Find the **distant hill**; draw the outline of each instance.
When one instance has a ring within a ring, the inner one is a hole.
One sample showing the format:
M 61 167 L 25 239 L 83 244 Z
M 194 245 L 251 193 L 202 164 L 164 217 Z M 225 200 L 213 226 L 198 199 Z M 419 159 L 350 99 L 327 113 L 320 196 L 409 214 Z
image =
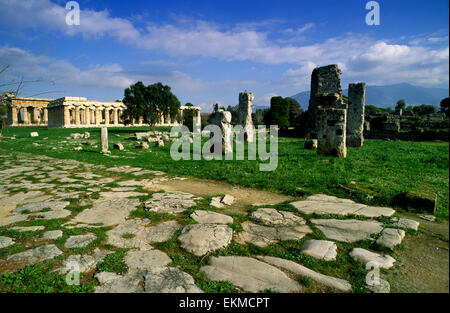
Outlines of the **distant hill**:
M 366 86 L 366 105 L 376 105 L 374 106 L 385 108 L 390 106 L 394 108 L 396 103 L 400 99 L 405 99 L 407 105 L 411 104 L 412 105 L 431 104 L 439 106 L 441 100 L 449 96 L 449 90 L 441 88 L 429 88 L 417 86 L 405 83 L 398 84 L 381 86 Z M 298 101 L 303 109 L 307 110 L 310 96 L 310 91 L 305 91 L 292 96 L 291 97 Z M 343 91 L 346 96 L 348 93 L 348 88 Z

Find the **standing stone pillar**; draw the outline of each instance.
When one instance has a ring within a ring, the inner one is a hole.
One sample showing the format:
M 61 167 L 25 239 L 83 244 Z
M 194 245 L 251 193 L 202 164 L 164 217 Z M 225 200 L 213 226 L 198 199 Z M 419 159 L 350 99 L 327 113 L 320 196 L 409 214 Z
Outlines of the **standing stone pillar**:
M 318 120 L 317 115 L 318 105 L 319 107 L 318 98 L 322 96 L 329 94 L 339 94 L 342 98 L 342 93 L 340 77 L 342 73 L 336 64 L 315 68 L 312 73 L 311 80 L 310 101 L 309 99 L 308 115 L 306 129 L 307 134 L 309 134 L 310 138 L 317 139 Z
M 32 124 L 39 124 L 39 112 L 38 108 L 34 107 L 32 109 Z
M 28 107 L 24 107 L 23 110 L 23 121 L 25 125 L 28 125 L 30 123 L 29 120 L 29 116 Z
M 222 135 L 222 153 L 233 153 L 232 144 L 232 130 L 231 121 L 232 117 L 231 112 L 222 110 L 220 110 L 213 113 L 211 117 L 211 123 L 220 127 Z
M 16 107 L 11 107 L 11 117 L 12 125 L 16 125 L 18 122 L 18 112 Z
M 141 117 L 143 116 L 139 117 L 138 121 L 138 125 L 141 126 L 143 123 L 143 117 Z
M 245 132 L 244 137 L 246 141 L 250 142 L 254 142 L 254 128 L 252 120 L 252 103 L 254 99 L 254 94 L 250 92 L 240 92 L 239 95 L 238 116 L 239 120 L 239 124 L 243 127 Z
M 49 109 L 45 108 L 43 110 L 43 123 L 48 125 L 48 110 Z
M 75 125 L 78 126 L 80 125 L 80 109 L 77 105 L 75 108 Z
M 91 122 L 91 111 L 89 107 L 86 107 L 85 112 L 85 124 L 88 126 L 90 126 Z
M 325 108 L 319 107 L 317 111 L 317 122 L 318 126 L 317 133 L 318 144 L 317 153 L 320 155 L 341 157 L 345 158 L 347 153 L 346 144 L 346 109 L 330 108 Z
M 108 131 L 107 127 L 101 127 L 101 153 L 109 153 L 108 146 Z
M 113 110 L 113 123 L 114 125 L 118 125 L 119 124 L 118 119 L 119 121 L 118 116 L 118 110 L 119 109 L 115 108 Z
M 69 126 L 71 121 L 70 112 L 69 107 L 68 106 L 64 106 L 64 126 Z
M 354 83 L 350 84 L 349 83 L 348 96 L 347 127 L 347 139 L 346 137 L 347 146 L 354 147 L 362 147 L 364 140 L 363 134 L 364 128 L 365 102 L 365 83 Z
M 109 125 L 110 121 L 109 116 L 109 108 L 105 108 L 105 114 L 104 112 L 105 116 L 105 125 Z
M 101 112 L 99 108 L 97 107 L 96 106 L 95 113 L 95 123 L 96 125 L 100 125 L 101 117 Z

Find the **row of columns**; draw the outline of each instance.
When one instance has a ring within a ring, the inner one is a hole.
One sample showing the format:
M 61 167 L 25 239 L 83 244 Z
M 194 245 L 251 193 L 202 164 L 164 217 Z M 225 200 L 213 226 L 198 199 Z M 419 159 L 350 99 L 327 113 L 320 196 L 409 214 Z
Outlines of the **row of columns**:
M 85 108 L 76 106 L 75 108 L 71 108 L 67 106 L 64 106 L 64 125 L 67 126 L 73 125 L 77 126 L 86 125 L 119 125 L 121 118 L 121 114 L 122 110 L 118 108 L 102 108 L 97 107 L 93 108 Z
M 48 108 L 28 107 L 19 107 L 13 106 L 15 107 L 11 107 L 11 118 L 12 125 L 20 124 L 19 119 L 20 110 L 22 109 L 23 113 L 22 123 L 26 125 L 33 125 L 48 124 Z

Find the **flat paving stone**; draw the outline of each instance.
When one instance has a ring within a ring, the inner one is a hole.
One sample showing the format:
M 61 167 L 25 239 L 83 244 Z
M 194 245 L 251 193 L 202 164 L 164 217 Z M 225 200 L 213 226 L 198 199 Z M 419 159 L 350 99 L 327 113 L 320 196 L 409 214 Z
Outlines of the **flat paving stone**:
M 71 220 L 71 222 L 76 222 L 90 224 L 95 224 L 100 223 L 106 226 L 110 226 L 119 224 L 125 221 L 125 220 L 129 215 L 131 211 L 135 210 L 140 203 L 139 199 L 132 199 L 122 198 L 118 197 L 120 198 L 106 200 L 100 199 L 95 201 L 92 208 L 84 210 Z
M 90 272 L 96 268 L 97 263 L 102 262 L 106 256 L 114 252 L 105 250 L 100 250 L 97 247 L 92 255 L 70 255 L 67 259 L 63 261 L 63 264 L 59 271 L 62 275 L 70 271 L 74 272 L 78 271 L 82 273 Z
M 174 267 L 151 267 L 145 270 L 133 270 L 128 274 L 124 276 L 121 276 L 114 273 L 104 272 L 95 275 L 101 285 L 96 288 L 95 293 L 134 293 L 138 292 L 157 293 L 202 293 L 203 291 L 195 285 L 195 282 L 192 276 Z
M 226 224 L 233 223 L 233 218 L 230 216 L 223 214 L 218 213 L 211 211 L 199 210 L 195 210 L 190 216 L 192 219 L 201 224 Z
M 377 239 L 376 243 L 381 246 L 386 247 L 392 250 L 393 250 L 395 246 L 400 244 L 405 236 L 405 231 L 400 229 L 386 228 L 381 232 L 381 236 Z
M 361 262 L 364 264 L 366 264 L 370 262 L 377 262 L 380 268 L 388 269 L 392 267 L 396 261 L 394 258 L 388 255 L 383 255 L 373 252 L 367 250 L 362 248 L 353 248 L 350 252 L 349 254 L 353 259 Z
M 243 289 L 248 292 L 261 292 L 269 289 L 281 292 L 292 292 L 302 290 L 302 287 L 295 281 L 290 278 L 283 272 L 275 267 L 263 262 L 250 257 L 232 256 L 220 256 L 211 258 L 211 265 L 203 266 L 200 270 L 205 273 L 208 279 L 214 281 L 229 281 L 233 284 Z
M 418 231 L 418 226 L 419 228 L 420 223 L 414 220 L 405 218 L 399 218 L 397 222 L 393 223 L 392 226 L 402 228 L 411 230 Z
M 292 261 L 279 258 L 275 257 L 265 256 L 258 256 L 258 260 L 259 259 L 269 264 L 273 265 L 277 267 L 293 273 L 299 276 L 308 278 L 317 282 L 325 286 L 333 288 L 342 291 L 347 292 L 351 290 L 351 285 L 348 281 L 341 279 L 321 274 L 314 271 L 304 266 Z
M 261 225 L 273 227 L 277 227 L 282 226 L 282 227 L 295 226 L 305 225 L 306 221 L 302 218 L 290 212 L 283 211 L 279 211 L 275 209 L 269 208 L 260 208 L 255 211 L 251 213 L 250 218 L 254 222 Z
M 64 209 L 55 211 L 50 211 L 35 213 L 27 214 L 13 215 L 5 218 L 0 224 L 0 226 L 5 225 L 6 225 L 18 222 L 36 220 L 47 220 L 64 218 L 71 215 L 72 213 L 71 211 Z
M 301 214 L 328 214 L 343 215 L 343 216 L 351 214 L 373 218 L 383 216 L 392 216 L 396 211 L 390 208 L 369 206 L 362 204 L 356 203 L 348 199 L 343 199 L 332 196 L 318 194 L 309 197 L 304 200 L 292 202 L 291 205 L 297 209 Z
M 194 200 L 200 199 L 191 194 L 183 192 L 165 192 L 163 193 L 155 193 L 150 200 L 146 201 L 144 205 L 147 210 L 152 212 L 163 213 L 179 213 L 196 205 L 196 203 Z
M 48 231 L 43 233 L 43 234 L 36 238 L 36 242 L 37 241 L 55 240 L 63 236 L 63 232 L 60 230 L 51 230 L 53 231 Z
M 0 249 L 2 249 L 12 245 L 15 243 L 13 239 L 8 237 L 2 236 L 0 236 Z
M 89 244 L 97 238 L 94 234 L 86 234 L 84 235 L 78 235 L 69 237 L 66 241 L 64 245 L 67 248 L 79 248 L 88 246 Z
M 45 228 L 45 226 L 17 226 L 10 228 L 13 230 L 21 232 L 33 232 L 46 229 Z
M 146 269 L 150 267 L 164 267 L 173 261 L 171 259 L 166 253 L 158 250 L 144 250 L 142 251 L 128 251 L 124 257 L 124 261 L 130 269 Z
M 39 263 L 45 260 L 52 259 L 57 256 L 61 255 L 63 253 L 58 247 L 53 244 L 50 244 L 27 250 L 22 252 L 11 255 L 6 258 L 7 261 L 22 264 L 34 264 Z
M 228 246 L 231 242 L 233 233 L 232 229 L 228 225 L 208 224 L 194 224 L 185 226 L 182 232 L 178 238 L 181 247 L 187 251 L 195 255 L 200 256 L 204 255 L 209 252 Z
M 351 220 L 325 219 L 314 219 L 310 221 L 325 235 L 326 239 L 327 238 L 339 241 L 353 243 L 362 240 L 370 240 L 372 239 L 371 235 L 378 234 L 383 230 L 382 223 L 374 221 L 364 221 L 349 219 Z
M 168 221 L 155 225 L 149 225 L 151 222 L 147 219 L 141 219 L 137 218 L 135 219 L 131 219 L 124 222 L 106 233 L 108 237 L 107 243 L 117 247 L 126 248 L 132 248 L 151 249 L 151 243 L 163 242 L 169 240 L 180 227 L 179 223 L 176 221 Z M 129 238 L 125 235 L 132 235 L 133 237 Z
M 328 261 L 335 260 L 337 255 L 337 247 L 335 243 L 331 241 L 321 240 L 306 240 L 303 245 L 301 253 L 311 256 L 317 259 L 322 259 Z
M 32 212 L 41 211 L 45 209 L 55 210 L 59 210 L 63 209 L 71 203 L 67 201 L 43 201 L 45 202 L 30 203 L 23 206 L 17 208 L 12 211 L 14 213 L 22 213 L 23 211 L 27 211 Z
M 241 224 L 243 230 L 235 235 L 235 240 L 240 243 L 244 244 L 247 243 L 251 243 L 257 246 L 261 247 L 265 247 L 271 244 L 286 240 L 300 240 L 309 233 L 312 233 L 312 229 L 306 225 L 295 226 L 285 227 L 272 227 L 261 225 L 251 222 L 246 221 Z

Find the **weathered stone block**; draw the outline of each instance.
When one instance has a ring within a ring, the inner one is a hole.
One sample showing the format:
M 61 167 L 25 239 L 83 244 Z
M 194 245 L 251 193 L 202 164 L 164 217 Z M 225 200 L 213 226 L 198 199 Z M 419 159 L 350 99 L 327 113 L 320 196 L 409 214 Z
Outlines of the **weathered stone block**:
M 347 151 L 346 146 L 346 109 L 326 108 L 319 108 L 317 113 L 318 129 L 317 136 L 318 134 L 318 144 L 317 153 L 320 155 L 326 155 L 346 158 Z
M 252 118 L 252 103 L 254 99 L 253 93 L 247 91 L 239 93 L 239 102 L 238 111 L 239 125 L 243 126 L 245 133 L 244 137 L 246 141 L 251 142 L 255 141 L 254 134 L 254 128 Z
M 347 136 L 346 140 L 347 146 L 356 147 L 362 147 L 364 140 L 363 134 L 364 128 L 365 101 L 365 83 L 355 83 L 349 84 L 348 97 L 347 124 Z

